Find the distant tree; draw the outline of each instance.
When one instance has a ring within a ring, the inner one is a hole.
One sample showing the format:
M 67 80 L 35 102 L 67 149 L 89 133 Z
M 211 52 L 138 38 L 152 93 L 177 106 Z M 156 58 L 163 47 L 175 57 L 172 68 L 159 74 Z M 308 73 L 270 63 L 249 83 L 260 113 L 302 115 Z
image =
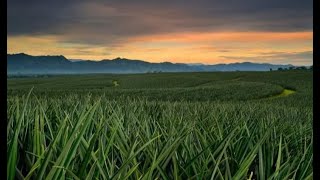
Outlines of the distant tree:
M 309 70 L 313 70 L 313 66 L 312 64 L 309 68 Z
M 279 71 L 283 71 L 283 68 L 279 67 L 278 70 Z
M 272 71 L 272 68 L 270 68 L 270 71 Z
M 291 66 L 290 65 L 289 70 L 294 70 L 294 68 L 295 67 Z
M 308 69 L 304 66 L 299 66 L 301 67 L 298 67 L 295 69 L 300 70 L 304 70 Z

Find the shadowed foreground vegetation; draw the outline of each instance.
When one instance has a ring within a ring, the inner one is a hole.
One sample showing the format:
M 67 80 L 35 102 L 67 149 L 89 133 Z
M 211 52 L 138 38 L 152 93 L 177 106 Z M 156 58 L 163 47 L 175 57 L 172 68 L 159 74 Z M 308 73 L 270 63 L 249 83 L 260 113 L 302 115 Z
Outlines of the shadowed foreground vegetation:
M 8 152 L 7 169 L 8 179 L 20 178 L 35 179 L 208 179 L 312 179 L 313 173 L 312 92 L 312 72 L 234 72 L 232 73 L 167 73 L 159 74 L 57 76 L 46 78 L 28 78 L 8 79 L 8 109 L 7 130 Z M 285 89 L 294 90 L 293 94 L 281 96 Z

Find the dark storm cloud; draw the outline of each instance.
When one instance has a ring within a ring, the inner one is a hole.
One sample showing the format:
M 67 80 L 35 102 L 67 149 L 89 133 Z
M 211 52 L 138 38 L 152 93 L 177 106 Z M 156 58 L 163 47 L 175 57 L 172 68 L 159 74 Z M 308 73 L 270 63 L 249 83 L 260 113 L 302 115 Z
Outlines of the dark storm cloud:
M 36 1 L 10 0 L 8 3 L 8 35 L 61 35 L 65 36 L 67 42 L 78 41 L 89 43 L 98 44 L 107 41 L 113 42 L 119 39 L 134 36 L 178 32 L 203 31 L 276 31 L 284 32 L 291 31 L 312 31 L 313 25 L 312 21 L 313 15 L 312 5 L 312 0 L 271 0 L 267 1 L 247 0 L 223 0 L 176 1 L 170 0 L 160 1 L 142 0 L 138 1 L 128 0 L 121 0 L 101 1 L 97 0 L 89 1 L 80 0 L 76 1 L 64 1 L 60 0 L 50 1 Z

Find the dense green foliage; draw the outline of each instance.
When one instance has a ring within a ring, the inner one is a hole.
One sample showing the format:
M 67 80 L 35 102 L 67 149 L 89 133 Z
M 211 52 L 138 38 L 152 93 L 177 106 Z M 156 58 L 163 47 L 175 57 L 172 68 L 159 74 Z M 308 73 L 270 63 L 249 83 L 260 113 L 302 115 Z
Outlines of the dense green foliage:
M 124 75 L 101 75 L 59 76 L 44 78 L 26 78 L 8 79 L 8 113 L 7 126 L 8 155 L 7 165 L 8 179 L 18 178 L 37 179 L 189 179 L 312 179 L 313 175 L 312 93 L 312 72 L 231 72 L 229 73 L 171 73 Z M 285 89 L 295 90 L 295 93 L 287 96 L 277 96 Z M 28 97 L 31 87 L 34 88 Z

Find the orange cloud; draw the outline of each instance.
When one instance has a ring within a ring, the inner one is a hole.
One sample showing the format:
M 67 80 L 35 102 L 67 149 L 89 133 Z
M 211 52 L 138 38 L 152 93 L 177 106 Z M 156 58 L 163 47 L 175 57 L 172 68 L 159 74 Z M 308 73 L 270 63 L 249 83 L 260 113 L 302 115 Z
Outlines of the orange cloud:
M 138 36 L 120 40 L 117 47 L 108 43 L 96 45 L 75 43 L 64 43 L 66 37 L 62 36 L 14 36 L 7 39 L 9 53 L 17 53 L 22 52 L 33 55 L 62 55 L 72 59 L 88 59 L 92 60 L 111 59 L 118 57 L 123 57 L 133 59 L 139 59 L 154 62 L 158 62 L 167 61 L 183 63 L 225 63 L 236 62 L 236 59 L 227 59 L 222 57 L 257 57 L 262 53 L 267 52 L 274 52 L 278 51 L 290 53 L 291 52 L 297 52 L 312 51 L 313 32 L 207 32 L 205 33 L 199 32 L 164 34 L 160 35 Z M 252 62 L 256 60 L 251 58 Z
M 222 41 L 245 42 L 252 41 L 256 42 L 259 41 L 263 42 L 270 41 L 288 41 L 309 40 L 313 40 L 313 32 L 209 32 L 205 33 L 193 32 L 188 33 L 176 33 L 172 34 L 154 35 L 134 37 L 127 40 L 134 42 L 161 42 L 165 41 L 172 42 L 191 42 L 214 41 Z

